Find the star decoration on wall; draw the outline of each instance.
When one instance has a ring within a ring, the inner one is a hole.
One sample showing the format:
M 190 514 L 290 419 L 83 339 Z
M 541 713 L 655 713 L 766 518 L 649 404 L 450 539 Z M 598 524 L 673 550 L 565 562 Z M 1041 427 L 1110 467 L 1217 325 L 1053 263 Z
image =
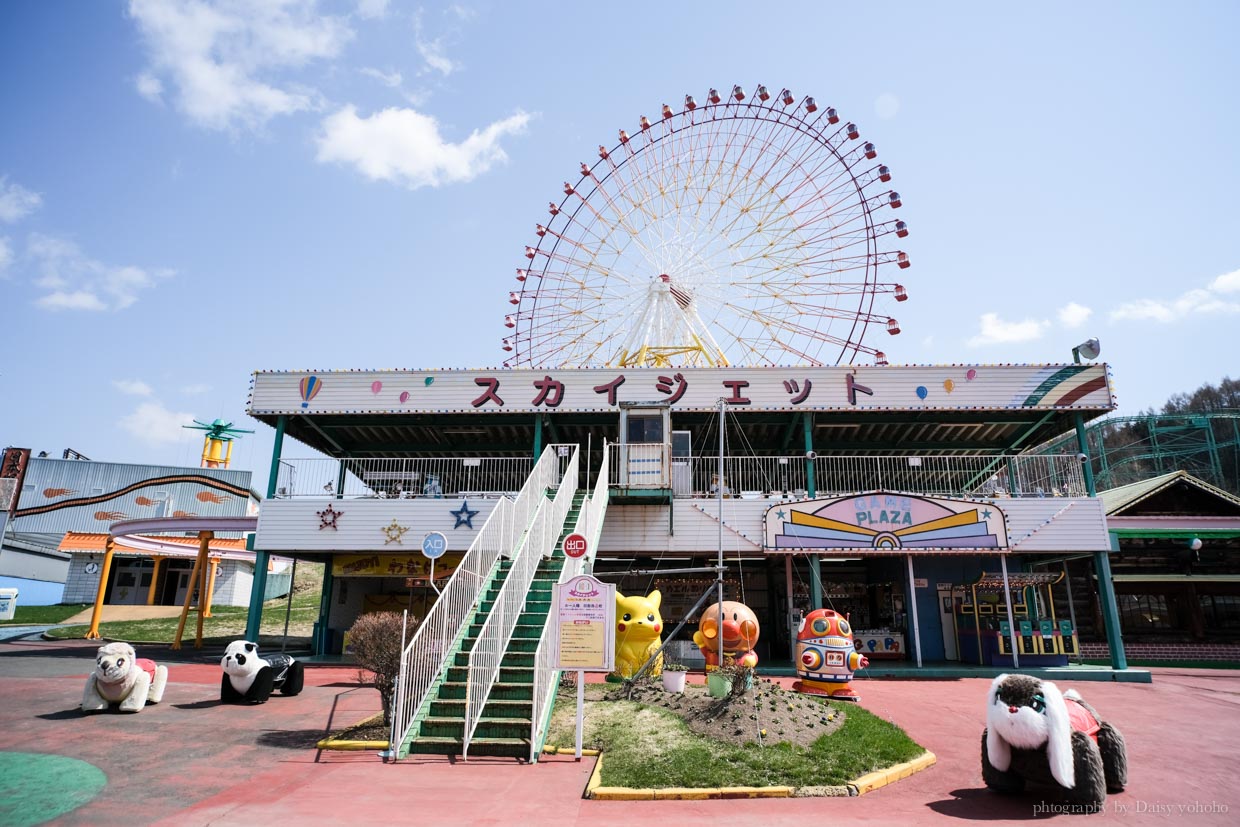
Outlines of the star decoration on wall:
M 463 525 L 470 529 L 473 529 L 472 520 L 479 512 L 478 510 L 469 510 L 467 501 L 463 500 L 459 510 L 448 512 L 456 518 L 456 522 L 453 529 L 459 528 Z
M 403 545 L 402 539 L 404 534 L 410 530 L 409 527 L 400 526 L 394 518 L 391 524 L 380 529 L 387 537 L 384 544 L 395 543 Z
M 338 529 L 337 521 L 339 517 L 343 516 L 344 512 L 334 510 L 330 504 L 324 511 L 316 512 L 322 522 L 318 529 L 330 528 L 334 530 Z

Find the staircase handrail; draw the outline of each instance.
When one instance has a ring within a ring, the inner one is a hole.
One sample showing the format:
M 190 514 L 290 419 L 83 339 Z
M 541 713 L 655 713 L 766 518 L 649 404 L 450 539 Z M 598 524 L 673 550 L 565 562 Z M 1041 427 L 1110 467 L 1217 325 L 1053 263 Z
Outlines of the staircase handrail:
M 551 713 L 560 671 L 553 668 L 550 636 L 554 621 L 554 604 L 541 635 L 534 659 L 530 750 L 529 763 L 537 762 L 549 729 Z M 578 564 L 566 561 L 557 583 L 562 584 L 581 571 L 592 570 L 592 564 L 597 551 L 609 498 L 609 444 L 604 442 L 602 462 L 591 496 L 583 502 L 574 531 L 588 538 L 587 553 Z
M 527 599 L 530 586 L 540 563 L 552 556 L 576 491 L 579 457 L 577 447 L 573 446 L 570 458 L 564 470 L 554 499 L 549 501 L 544 497 L 538 507 L 524 541 L 513 554 L 511 568 L 468 656 L 464 729 L 461 756 L 467 759 L 469 747 L 499 672 L 501 663 Z
M 395 756 L 405 743 L 418 715 L 459 639 L 500 556 L 511 554 L 530 521 L 522 514 L 532 514 L 531 503 L 536 507 L 548 485 L 554 482 L 558 462 L 550 445 L 543 453 L 514 501 L 508 498 L 501 498 L 465 554 L 438 598 L 402 651 L 391 718 L 390 749 Z

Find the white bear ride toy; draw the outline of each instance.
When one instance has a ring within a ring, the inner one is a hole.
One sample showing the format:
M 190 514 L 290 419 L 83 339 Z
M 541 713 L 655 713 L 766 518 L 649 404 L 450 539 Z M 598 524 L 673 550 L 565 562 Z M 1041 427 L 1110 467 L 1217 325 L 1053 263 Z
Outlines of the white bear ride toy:
M 83 712 L 104 711 L 115 705 L 121 712 L 140 712 L 147 703 L 156 704 L 162 699 L 167 679 L 167 667 L 145 658 L 137 658 L 131 644 L 113 641 L 97 649 L 95 671 L 87 678 L 81 708 Z
M 302 691 L 304 680 L 304 665 L 287 654 L 279 654 L 264 658 L 259 656 L 257 644 L 249 641 L 233 641 L 227 648 L 221 662 L 224 673 L 221 683 L 221 701 L 225 703 L 252 704 L 265 703 L 273 692 L 279 690 L 284 696 L 295 696 Z

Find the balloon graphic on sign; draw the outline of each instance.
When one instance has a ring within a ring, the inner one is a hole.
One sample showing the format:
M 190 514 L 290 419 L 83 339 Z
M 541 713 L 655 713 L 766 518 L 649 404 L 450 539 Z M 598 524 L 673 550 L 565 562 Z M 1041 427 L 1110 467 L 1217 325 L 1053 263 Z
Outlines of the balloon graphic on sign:
M 954 390 L 955 384 L 953 380 L 949 378 L 944 381 L 943 386 L 946 392 L 950 394 Z
M 382 389 L 382 381 L 374 381 L 371 386 L 372 394 L 379 394 Z
M 308 408 L 308 403 L 314 399 L 321 389 L 322 383 L 317 376 L 311 375 L 302 378 L 299 385 L 301 396 L 303 400 L 301 407 Z
M 975 369 L 969 369 L 966 374 L 966 378 L 969 382 L 976 378 L 977 372 Z
M 399 398 L 400 403 L 405 404 L 403 403 L 407 402 L 410 396 L 409 392 L 405 391 L 400 393 Z
M 928 391 L 925 386 L 918 386 L 916 389 L 916 393 L 919 398 L 923 400 L 927 399 Z
M 433 382 L 434 381 L 434 377 L 427 376 L 424 380 L 424 384 L 429 387 Z

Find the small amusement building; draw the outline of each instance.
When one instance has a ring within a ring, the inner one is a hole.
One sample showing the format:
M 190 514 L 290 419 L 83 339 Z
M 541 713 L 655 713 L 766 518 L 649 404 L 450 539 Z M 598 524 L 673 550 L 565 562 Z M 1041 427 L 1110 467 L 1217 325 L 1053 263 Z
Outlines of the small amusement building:
M 883 278 L 909 268 L 909 256 L 893 244 L 909 235 L 890 171 L 855 125 L 811 97 L 737 86 L 646 118 L 579 167 L 535 229 L 509 298 L 501 369 L 260 371 L 253 376 L 248 413 L 276 429 L 271 471 L 254 541 L 260 579 L 269 554 L 324 561 L 326 573 L 314 644 L 320 654 L 340 653 L 353 620 L 368 610 L 408 609 L 423 621 L 405 651 L 394 716 L 396 750 L 537 755 L 554 685 L 547 630 L 550 585 L 584 567 L 628 595 L 657 591 L 673 658 L 690 660 L 695 606 L 710 587 L 750 607 L 762 624 L 758 667 L 791 669 L 797 624 L 805 613 L 824 606 L 849 615 L 856 645 L 874 661 L 917 666 L 956 662 L 994 669 L 1065 665 L 1080 646 L 1061 561 L 1084 554 L 1094 557 L 1101 619 L 1117 669 L 1125 666 L 1108 566 L 1109 535 L 1084 450 L 1037 456 L 1026 450 L 1115 409 L 1109 375 L 1091 339 L 1069 364 L 893 366 L 864 336 L 900 334 L 886 306 L 909 298 L 904 285 Z M 569 532 L 586 537 L 586 556 L 566 565 L 560 544 Z M 318 459 L 285 458 L 288 438 L 318 451 Z

